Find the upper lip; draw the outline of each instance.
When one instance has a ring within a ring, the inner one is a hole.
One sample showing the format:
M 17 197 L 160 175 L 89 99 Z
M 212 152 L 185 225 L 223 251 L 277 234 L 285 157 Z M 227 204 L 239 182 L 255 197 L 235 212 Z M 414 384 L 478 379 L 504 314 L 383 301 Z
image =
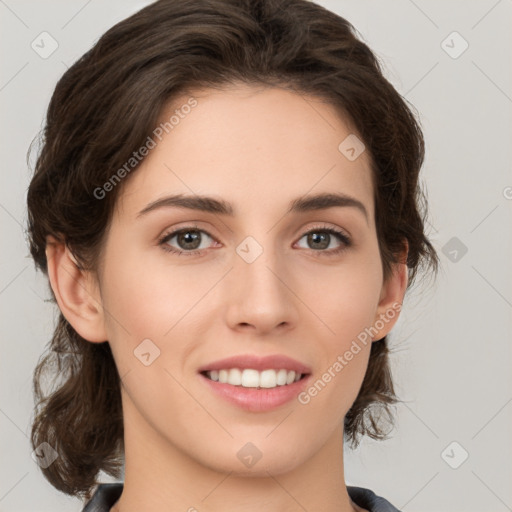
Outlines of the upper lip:
M 248 354 L 243 354 L 219 360 L 213 362 L 205 365 L 199 369 L 199 373 L 208 371 L 234 368 L 245 369 L 254 369 L 260 371 L 268 369 L 284 369 L 290 371 L 294 371 L 301 374 L 307 374 L 311 373 L 311 369 L 306 365 L 285 355 L 271 355 L 262 357 Z

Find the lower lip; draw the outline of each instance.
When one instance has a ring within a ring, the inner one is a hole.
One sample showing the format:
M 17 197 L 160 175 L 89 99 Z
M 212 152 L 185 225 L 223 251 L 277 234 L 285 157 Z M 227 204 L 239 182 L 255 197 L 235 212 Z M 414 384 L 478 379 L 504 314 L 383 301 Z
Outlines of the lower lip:
M 201 378 L 210 388 L 213 392 L 242 409 L 252 412 L 260 412 L 269 411 L 285 404 L 295 399 L 298 395 L 305 387 L 310 376 L 308 375 L 298 381 L 288 385 L 278 386 L 274 388 L 248 388 L 241 386 L 236 386 L 212 380 L 202 374 L 199 374 Z

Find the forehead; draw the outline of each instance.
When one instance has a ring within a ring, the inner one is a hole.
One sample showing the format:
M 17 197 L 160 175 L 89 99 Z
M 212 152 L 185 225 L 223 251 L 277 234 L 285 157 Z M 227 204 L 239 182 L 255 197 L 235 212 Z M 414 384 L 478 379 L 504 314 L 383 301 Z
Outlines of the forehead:
M 373 189 L 369 155 L 365 150 L 355 159 L 347 158 L 346 148 L 357 136 L 349 123 L 326 100 L 275 87 L 252 86 L 239 84 L 219 89 L 202 89 L 175 99 L 162 111 L 158 125 L 152 135 L 154 142 L 145 159 L 128 179 L 118 200 L 118 215 L 133 218 L 146 204 L 171 193 L 211 195 L 221 197 L 233 204 L 236 214 L 242 215 L 245 209 L 282 207 L 289 204 L 291 200 L 309 193 L 340 192 L 356 197 L 365 204 L 371 220 L 373 216 Z

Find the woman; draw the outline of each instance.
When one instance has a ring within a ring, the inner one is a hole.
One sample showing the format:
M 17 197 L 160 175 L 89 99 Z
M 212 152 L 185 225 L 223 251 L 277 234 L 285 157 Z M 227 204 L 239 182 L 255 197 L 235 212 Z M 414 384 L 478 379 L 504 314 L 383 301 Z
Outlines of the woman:
M 398 319 L 404 295 L 422 264 L 437 270 L 437 254 L 425 235 L 418 177 L 425 153 L 421 129 L 407 104 L 384 77 L 372 51 L 356 37 L 350 22 L 306 0 L 159 0 L 111 28 L 58 82 L 49 106 L 44 142 L 28 192 L 30 248 L 37 266 L 46 273 L 61 314 L 49 350 L 36 369 L 34 380 L 37 403 L 31 442 L 47 463 L 40 465 L 46 478 L 60 491 L 89 500 L 83 511 L 251 510 L 397 511 L 391 503 L 367 489 L 344 485 L 343 439 L 356 446 L 363 434 L 379 440 L 387 435 L 381 418 L 391 421 L 390 405 L 396 402 L 388 361 L 387 336 Z M 96 485 L 100 469 L 117 478 L 124 463 L 124 483 Z M 41 385 L 44 373 L 59 375 L 59 385 L 46 393 Z

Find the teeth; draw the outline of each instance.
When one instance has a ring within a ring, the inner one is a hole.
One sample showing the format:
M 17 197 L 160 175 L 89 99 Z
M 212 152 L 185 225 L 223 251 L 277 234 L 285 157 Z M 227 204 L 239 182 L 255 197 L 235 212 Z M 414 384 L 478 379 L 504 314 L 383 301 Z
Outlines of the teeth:
M 229 370 L 227 383 L 228 382 L 233 385 L 241 385 L 242 383 L 242 371 L 236 368 L 234 368 Z
M 236 367 L 231 369 L 223 369 L 218 371 L 214 370 L 206 372 L 207 377 L 214 381 L 222 383 L 227 383 L 231 385 L 249 388 L 274 388 L 278 386 L 288 385 L 298 381 L 302 376 L 302 374 L 282 369 L 277 370 L 273 369 L 265 370 L 261 372 L 253 369 L 247 369 L 241 370 Z
M 263 388 L 273 388 L 277 386 L 277 374 L 275 370 L 263 370 L 259 375 L 259 386 Z
M 287 382 L 287 371 L 284 369 L 282 369 L 277 372 L 277 385 L 285 385 Z
M 260 379 L 260 375 L 258 371 L 251 369 L 245 369 L 242 373 L 242 381 L 241 383 L 243 387 L 249 387 L 254 388 L 259 386 Z M 229 385 L 232 383 L 228 381 Z

